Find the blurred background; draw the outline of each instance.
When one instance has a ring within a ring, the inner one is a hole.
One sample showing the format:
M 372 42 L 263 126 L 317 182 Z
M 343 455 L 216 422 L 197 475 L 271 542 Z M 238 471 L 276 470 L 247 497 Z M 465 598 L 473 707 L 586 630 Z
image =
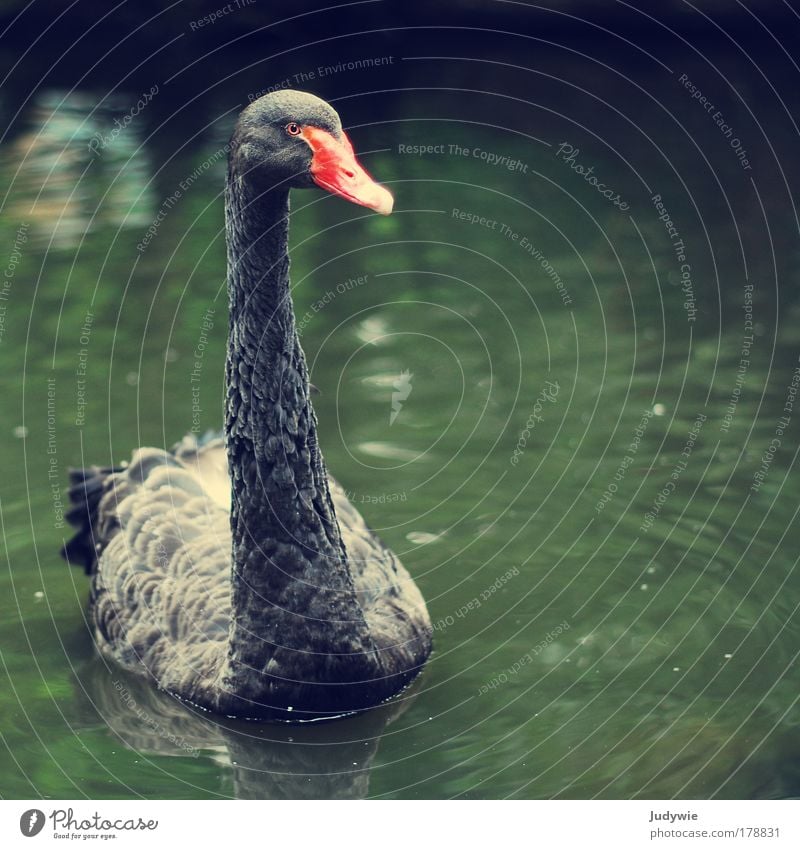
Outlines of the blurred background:
M 329 5 L 257 1 L 97 3 L 0 2 L 0 167 L 2 182 L 0 313 L 3 572 L 0 576 L 2 795 L 7 798 L 421 797 L 426 798 L 780 798 L 800 793 L 797 657 L 800 591 L 797 579 L 800 311 L 798 304 L 798 14 L 785 2 L 450 2 L 370 0 Z M 367 169 L 394 191 L 397 211 L 386 219 L 317 192 L 294 192 L 291 231 L 294 293 L 328 467 L 420 583 L 436 627 L 436 653 L 412 693 L 387 710 L 313 729 L 244 727 L 198 715 L 97 660 L 84 618 L 88 580 L 60 560 L 68 466 L 119 463 L 138 445 L 170 446 L 185 434 L 220 427 L 226 320 L 223 192 L 227 142 L 236 116 L 255 96 L 291 86 L 331 100 Z

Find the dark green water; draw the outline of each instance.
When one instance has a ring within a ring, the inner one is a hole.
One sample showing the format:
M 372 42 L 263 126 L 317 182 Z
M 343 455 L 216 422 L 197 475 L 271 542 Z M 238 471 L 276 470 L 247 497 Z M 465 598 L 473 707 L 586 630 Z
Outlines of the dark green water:
M 191 798 L 311 796 L 584 798 L 793 796 L 800 790 L 797 701 L 797 458 L 800 406 L 786 405 L 798 364 L 797 227 L 769 152 L 748 172 L 715 126 L 673 79 L 665 97 L 684 117 L 674 126 L 646 99 L 639 132 L 617 119 L 617 148 L 542 108 L 529 125 L 432 118 L 454 101 L 397 97 L 394 120 L 352 132 L 369 170 L 392 186 L 397 212 L 386 220 L 317 192 L 293 195 L 292 236 L 296 311 L 314 383 L 326 461 L 375 529 L 401 556 L 423 590 L 437 628 L 435 656 L 401 707 L 310 729 L 220 725 L 148 690 L 97 660 L 83 617 L 88 581 L 58 558 L 68 466 L 122 461 L 138 444 L 171 445 L 188 430 L 219 427 L 226 325 L 221 192 L 224 176 L 224 130 L 158 167 L 133 127 L 95 156 L 87 143 L 110 116 L 89 117 L 93 102 L 56 91 L 41 97 L 24 133 L 5 145 L 4 278 L 0 430 L 3 445 L 2 532 L 7 568 L 0 577 L 2 796 Z M 614 205 L 556 152 L 565 138 L 621 200 Z M 670 235 L 651 197 L 660 192 L 679 236 Z M 440 144 L 444 152 L 415 157 L 397 145 Z M 472 155 L 478 149 L 520 161 L 511 169 Z M 781 157 L 792 136 L 778 126 L 769 135 Z M 391 422 L 397 380 L 409 391 Z M 138 249 L 161 209 L 156 235 Z

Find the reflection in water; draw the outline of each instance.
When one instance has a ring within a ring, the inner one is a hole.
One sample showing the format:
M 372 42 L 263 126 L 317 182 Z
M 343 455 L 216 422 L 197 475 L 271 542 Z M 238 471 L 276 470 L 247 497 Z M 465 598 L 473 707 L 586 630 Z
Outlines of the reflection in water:
M 167 756 L 209 759 L 229 770 L 233 781 L 233 797 L 241 799 L 355 799 L 366 797 L 369 787 L 370 770 L 385 728 L 403 713 L 414 699 L 413 688 L 399 700 L 361 715 L 333 721 L 296 725 L 237 722 L 213 717 L 156 690 L 144 680 L 109 667 L 97 657 L 90 662 L 79 678 L 82 695 L 106 723 L 109 731 L 128 748 L 144 756 Z
M 126 122 L 127 100 L 115 96 L 98 105 L 92 96 L 49 90 L 38 96 L 28 116 L 28 128 L 6 149 L 4 159 L 5 170 L 10 176 L 12 202 L 8 209 L 10 214 L 33 223 L 35 237 L 42 247 L 73 248 L 102 221 L 102 227 L 126 228 L 147 226 L 152 217 L 152 194 L 149 188 L 149 168 L 143 151 L 141 135 L 134 123 Z

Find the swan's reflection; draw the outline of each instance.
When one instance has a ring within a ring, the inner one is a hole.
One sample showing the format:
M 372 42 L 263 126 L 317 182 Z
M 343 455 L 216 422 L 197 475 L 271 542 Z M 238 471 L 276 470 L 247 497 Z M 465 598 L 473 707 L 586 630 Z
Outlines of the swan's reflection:
M 241 799 L 363 799 L 368 793 L 370 771 L 384 728 L 405 711 L 414 697 L 412 690 L 407 691 L 396 701 L 359 715 L 338 720 L 297 725 L 281 725 L 225 720 L 194 709 L 155 689 L 146 681 L 110 667 L 100 659 L 93 659 L 80 675 L 81 688 L 112 733 L 127 747 L 145 756 L 210 757 L 232 771 L 234 796 Z

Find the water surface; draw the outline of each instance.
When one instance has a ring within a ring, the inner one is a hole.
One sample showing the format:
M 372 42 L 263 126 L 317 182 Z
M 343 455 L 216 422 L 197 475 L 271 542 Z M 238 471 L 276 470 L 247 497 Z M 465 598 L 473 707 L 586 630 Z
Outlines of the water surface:
M 446 94 L 426 90 L 395 94 L 390 118 L 351 132 L 369 170 L 393 187 L 398 211 L 386 220 L 312 191 L 293 195 L 292 266 L 296 311 L 311 371 L 326 462 L 370 523 L 401 557 L 423 589 L 436 629 L 436 651 L 422 678 L 399 705 L 323 727 L 286 729 L 222 723 L 195 714 L 98 660 L 83 618 L 88 579 L 59 560 L 68 466 L 120 462 L 138 445 L 171 445 L 188 431 L 220 426 L 226 315 L 221 197 L 226 119 L 172 157 L 131 126 L 99 151 L 90 143 L 129 107 L 51 88 L 38 97 L 21 132 L 3 146 L 5 275 L 1 428 L 7 466 L 2 485 L 2 529 L 8 568 L 1 580 L 3 796 L 188 798 L 317 796 L 526 798 L 769 797 L 797 795 L 797 533 L 798 367 L 797 224 L 778 166 L 794 132 L 773 103 L 767 143 L 741 104 L 699 58 L 633 70 L 627 90 L 608 72 L 565 62 L 533 72 L 525 104 L 471 93 L 473 80 L 457 60 L 436 65 Z M 684 67 L 720 98 L 750 148 L 752 170 L 675 79 Z M 423 143 L 438 150 L 419 156 L 399 146 Z M 600 175 L 607 197 L 576 166 Z

